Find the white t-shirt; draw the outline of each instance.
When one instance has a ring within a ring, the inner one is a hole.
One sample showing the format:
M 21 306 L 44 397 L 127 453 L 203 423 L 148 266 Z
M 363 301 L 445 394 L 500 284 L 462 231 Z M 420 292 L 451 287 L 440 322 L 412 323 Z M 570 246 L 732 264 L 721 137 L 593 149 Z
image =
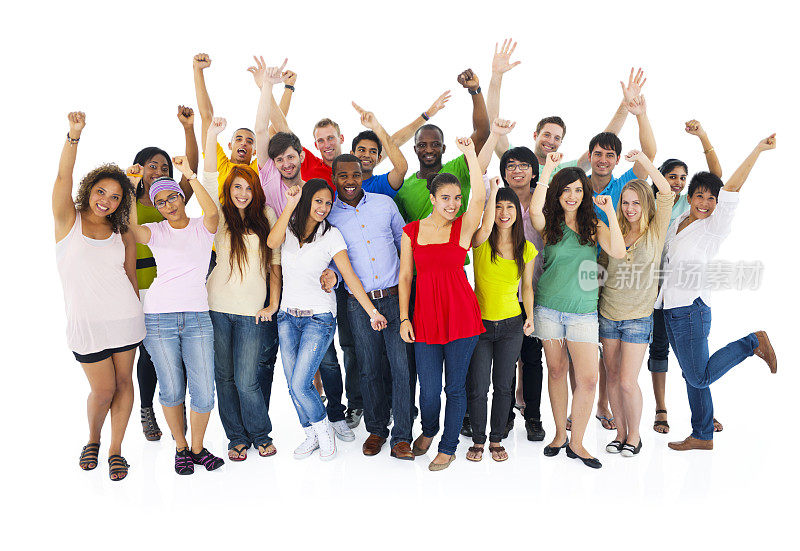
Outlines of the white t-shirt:
M 313 310 L 314 314 L 329 312 L 336 316 L 337 312 L 335 292 L 327 293 L 320 286 L 320 275 L 328 267 L 334 255 L 348 248 L 339 230 L 331 226 L 323 236 L 322 231 L 323 224 L 319 224 L 314 240 L 300 247 L 298 238 L 287 228 L 285 240 L 281 248 L 281 258 L 283 278 L 283 290 L 281 302 L 281 309 L 295 308 L 305 310 Z

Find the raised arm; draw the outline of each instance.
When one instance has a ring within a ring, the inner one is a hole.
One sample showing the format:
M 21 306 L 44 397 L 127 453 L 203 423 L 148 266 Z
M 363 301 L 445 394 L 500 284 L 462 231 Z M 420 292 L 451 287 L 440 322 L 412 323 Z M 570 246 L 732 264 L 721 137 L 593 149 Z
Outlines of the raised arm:
M 296 73 L 288 69 L 283 71 L 282 75 L 282 81 L 284 84 L 284 90 L 278 107 L 285 117 L 288 113 L 293 95 L 295 85 L 297 77 Z M 278 132 L 273 125 L 270 125 L 268 131 L 270 138 Z
M 129 230 L 133 237 L 136 243 L 146 244 L 150 241 L 151 233 L 150 229 L 144 226 L 138 224 L 137 200 L 134 195 L 131 199 L 132 203 L 129 210 Z M 135 190 L 143 175 L 143 167 L 138 164 L 130 166 L 126 171 L 128 178 Z
M 517 45 L 511 38 L 504 40 L 502 46 L 498 48 L 498 44 L 496 42 L 494 56 L 492 62 L 492 74 L 486 100 L 488 117 L 491 122 L 499 117 L 500 105 L 500 90 L 504 73 L 521 63 L 521 61 L 510 62 L 510 57 L 513 53 Z M 509 147 L 509 142 L 507 136 L 499 136 L 493 150 L 499 158 Z
M 636 116 L 639 128 L 639 139 L 642 153 L 651 161 L 655 158 L 656 150 L 656 144 L 653 132 L 646 111 L 646 104 L 644 96 L 639 95 L 628 103 L 628 109 L 630 113 Z M 642 179 L 647 177 L 647 172 L 641 163 L 636 163 L 633 168 L 634 173 L 636 177 Z
M 274 85 L 282 81 L 281 73 L 284 68 L 272 67 L 264 67 L 263 70 L 259 70 L 257 75 L 260 79 L 260 87 L 261 91 L 254 128 L 256 140 L 256 156 L 262 164 L 268 157 L 267 153 L 269 142 L 269 137 L 268 130 L 270 117 L 273 111 L 274 99 L 272 91 Z
M 486 201 L 479 229 L 473 234 L 471 245 L 474 249 L 486 241 L 490 235 L 495 222 L 496 199 L 499 188 L 500 177 L 494 177 L 490 179 L 490 191 Z
M 485 173 L 491 160 L 492 153 L 496 151 L 496 145 L 500 139 L 505 139 L 507 143 L 507 136 L 514 127 L 516 123 L 502 119 L 496 118 L 492 121 L 490 136 L 484 144 L 478 155 L 479 164 L 481 168 L 481 174 Z
M 193 125 L 194 121 L 194 111 L 189 107 L 179 105 L 177 117 L 184 129 L 185 139 L 185 156 L 193 172 L 196 172 L 198 168 L 199 156 L 197 140 Z M 179 185 L 186 195 L 187 202 L 192 194 L 192 189 L 187 180 L 182 178 Z
M 198 179 L 196 174 L 189 164 L 187 159 L 183 156 L 173 157 L 173 162 L 183 176 L 187 181 L 196 195 L 199 204 L 203 212 L 203 222 L 207 230 L 212 234 L 216 233 L 218 227 L 219 215 L 217 204 Z
M 226 128 L 227 122 L 225 118 L 219 117 L 212 117 L 207 132 L 206 142 L 204 146 L 205 151 L 214 151 L 218 142 L 218 135 Z M 209 173 L 217 172 L 218 168 L 216 155 L 206 154 L 204 158 L 204 172 Z
M 263 123 L 268 125 L 271 122 L 273 126 L 273 130 L 279 132 L 291 132 L 283 111 L 282 111 L 273 97 L 271 97 L 270 104 L 271 108 L 270 113 L 270 119 Z M 264 60 L 263 56 L 254 56 L 255 64 L 247 69 L 253 76 L 256 85 L 261 88 L 264 81 L 264 75 L 269 68 L 267 66 Z M 282 66 L 280 67 L 281 75 L 289 59 L 284 59 Z
M 563 153 L 554 152 L 547 155 L 545 165 L 532 195 L 529 210 L 529 215 L 532 225 L 538 232 L 542 232 L 545 227 L 545 219 L 543 212 L 550 176 L 561 161 L 563 157 Z
M 686 132 L 699 138 L 703 149 L 709 171 L 713 174 L 722 179 L 722 168 L 713 146 L 711 144 L 705 131 L 699 121 L 693 119 L 687 122 L 685 128 Z
M 666 179 L 661 173 L 653 164 L 651 160 L 642 152 L 638 150 L 632 150 L 624 157 L 627 161 L 635 163 L 645 172 L 645 179 L 648 175 L 657 188 L 660 193 L 668 195 L 673 193 Z
M 286 206 L 269 233 L 267 240 L 268 247 L 272 249 L 277 249 L 284 243 L 289 222 L 294 211 L 301 197 L 301 190 L 300 186 L 293 186 L 284 192 L 287 199 Z
M 619 259 L 624 258 L 626 253 L 625 241 L 621 231 L 611 197 L 606 195 L 601 195 L 593 198 L 594 203 L 605 213 L 609 222 L 608 226 L 600 220 L 597 221 L 597 241 L 600 246 L 609 256 Z
M 67 115 L 69 126 L 68 132 L 63 146 L 59 162 L 57 175 L 54 185 L 52 197 L 52 206 L 54 221 L 56 243 L 66 236 L 75 222 L 76 216 L 75 204 L 72 196 L 73 178 L 73 173 L 77 152 L 78 142 L 85 126 L 85 114 L 81 112 L 71 112 Z
M 470 137 L 476 151 L 480 151 L 488 138 L 490 134 L 490 120 L 487 111 L 483 95 L 480 90 L 479 80 L 477 76 L 470 68 L 460 73 L 457 78 L 458 82 L 469 91 L 472 99 L 473 107 L 472 115 L 473 133 Z
M 418 129 L 426 123 L 431 118 L 437 114 L 445 105 L 452 95 L 449 89 L 437 98 L 429 108 L 420 115 L 416 117 L 413 121 L 404 127 L 392 134 L 391 139 L 396 146 L 400 147 L 412 138 Z
M 468 248 L 472 240 L 473 235 L 478 227 L 483 209 L 485 200 L 486 190 L 483 183 L 482 175 L 475 150 L 474 144 L 470 138 L 457 138 L 456 143 L 457 147 L 465 157 L 467 163 L 470 176 L 470 186 L 471 188 L 469 202 L 466 210 L 463 215 L 461 228 L 460 243 L 462 247 Z
M 204 69 L 210 66 L 211 62 L 210 56 L 205 53 L 197 53 L 193 59 L 193 70 L 195 90 L 198 108 L 201 118 L 201 142 L 205 145 L 207 131 L 213 116 L 213 108 L 206 86 L 204 78 Z M 208 150 L 207 154 L 213 155 L 213 150 Z
M 353 106 L 360 115 L 362 125 L 371 130 L 378 136 L 394 168 L 389 172 L 388 177 L 389 183 L 393 189 L 398 190 L 402 186 L 408 167 L 407 161 L 396 144 L 394 142 L 372 112 L 366 111 L 354 102 L 351 102 Z
M 754 149 L 736 170 L 728 181 L 724 185 L 723 190 L 731 192 L 739 192 L 741 188 L 747 179 L 760 154 L 765 151 L 776 148 L 776 133 L 769 136 L 758 143 Z

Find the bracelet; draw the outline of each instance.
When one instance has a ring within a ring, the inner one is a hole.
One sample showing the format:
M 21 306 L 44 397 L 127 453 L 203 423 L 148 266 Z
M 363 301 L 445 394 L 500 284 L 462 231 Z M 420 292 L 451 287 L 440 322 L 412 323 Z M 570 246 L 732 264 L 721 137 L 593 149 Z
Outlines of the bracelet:
M 295 90 L 295 89 L 294 85 L 285 84 L 285 89 L 288 89 L 292 91 L 293 93 Z
M 481 93 L 481 88 L 480 86 L 474 91 L 468 89 L 469 94 L 472 95 L 477 95 Z
M 199 179 L 198 178 L 196 173 L 191 173 L 193 174 L 188 177 L 187 176 L 187 181 L 195 180 Z
M 711 152 L 714 151 L 714 147 L 713 146 L 706 150 L 704 150 L 704 154 L 706 154 L 706 155 Z
M 73 145 L 77 144 L 79 142 L 80 138 L 71 138 L 68 131 L 66 136 L 67 142 Z
M 426 121 L 428 121 L 430 118 L 430 116 L 425 112 L 424 111 L 421 115 L 422 118 Z
M 403 322 L 409 321 L 409 322 L 411 321 L 407 318 L 400 320 L 400 324 L 405 323 Z

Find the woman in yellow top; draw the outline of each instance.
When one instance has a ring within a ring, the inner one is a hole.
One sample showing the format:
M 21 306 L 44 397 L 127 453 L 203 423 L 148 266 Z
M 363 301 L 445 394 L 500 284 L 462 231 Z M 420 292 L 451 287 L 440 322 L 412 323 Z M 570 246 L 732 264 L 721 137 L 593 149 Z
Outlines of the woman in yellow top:
M 524 336 L 533 333 L 533 280 L 534 260 L 538 252 L 533 245 L 525 239 L 519 199 L 511 188 L 499 188 L 499 178 L 495 177 L 490 182 L 490 193 L 484 211 L 481 226 L 473 237 L 475 290 L 485 331 L 480 335 L 470 363 L 467 381 L 468 409 L 472 430 L 473 445 L 467 452 L 467 460 L 481 461 L 486 437 L 486 422 L 490 373 L 493 390 L 489 443 L 489 449 L 495 461 L 505 461 L 509 455 L 499 444 L 503 437 L 508 416 L 513 400 L 516 363 Z M 524 318 L 516 296 L 522 279 L 522 295 L 525 312 Z

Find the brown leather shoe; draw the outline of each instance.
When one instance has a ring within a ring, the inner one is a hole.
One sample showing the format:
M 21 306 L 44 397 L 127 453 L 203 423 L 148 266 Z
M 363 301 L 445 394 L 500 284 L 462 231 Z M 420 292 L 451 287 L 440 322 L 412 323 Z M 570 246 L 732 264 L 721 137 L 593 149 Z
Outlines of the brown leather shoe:
M 370 434 L 362 446 L 362 450 L 364 455 L 369 456 L 373 456 L 378 455 L 383 445 L 386 441 L 386 439 L 373 434 Z
M 679 451 L 685 451 L 694 449 L 703 450 L 713 450 L 713 440 L 701 440 L 690 436 L 679 442 L 669 442 L 668 444 L 669 448 Z
M 773 374 L 777 372 L 777 359 L 773 348 L 765 331 L 758 331 L 754 333 L 758 339 L 758 347 L 754 350 L 754 354 L 764 360 L 768 365 L 770 370 Z
M 412 452 L 414 456 L 420 456 L 426 454 L 429 449 L 431 444 L 424 448 L 419 445 L 419 443 L 424 436 L 422 434 L 414 440 L 412 448 Z
M 401 441 L 391 448 L 391 456 L 398 459 L 405 460 L 409 460 L 413 461 L 415 456 L 412 451 L 410 444 L 407 442 Z

